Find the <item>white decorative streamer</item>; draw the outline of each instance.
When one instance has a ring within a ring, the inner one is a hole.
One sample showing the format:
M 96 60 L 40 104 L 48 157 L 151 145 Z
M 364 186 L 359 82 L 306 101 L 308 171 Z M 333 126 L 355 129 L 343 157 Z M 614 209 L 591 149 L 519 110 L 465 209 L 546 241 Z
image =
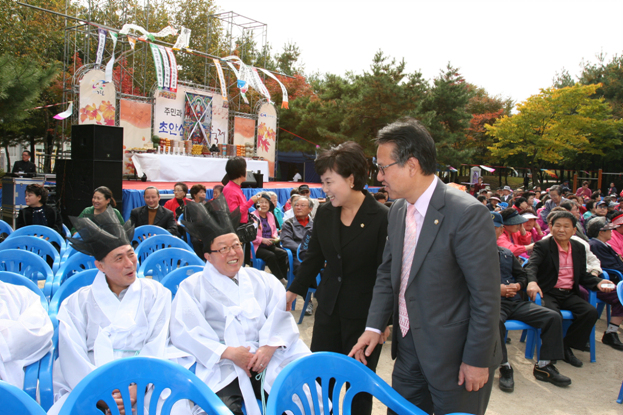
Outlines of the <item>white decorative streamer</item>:
M 222 67 L 219 60 L 215 58 L 214 57 L 213 61 L 217 70 L 221 88 L 221 94 L 224 100 L 227 101 L 227 88 L 225 82 L 223 71 Z
M 115 51 L 117 42 L 118 34 L 113 32 L 109 32 L 111 38 L 113 42 L 113 47 L 112 56 L 108 63 L 107 63 L 105 71 L 105 82 L 112 82 L 113 72 L 113 68 L 115 60 Z
M 265 69 L 261 68 L 256 68 L 261 71 L 274 80 L 280 85 L 282 92 L 283 98 L 281 108 L 288 109 L 289 107 L 289 101 L 288 94 L 287 90 L 281 81 L 273 74 L 269 71 Z
M 182 26 L 180 34 L 177 39 L 175 45 L 173 46 L 173 50 L 180 50 L 184 48 L 188 48 L 190 39 L 191 29 L 186 28 Z

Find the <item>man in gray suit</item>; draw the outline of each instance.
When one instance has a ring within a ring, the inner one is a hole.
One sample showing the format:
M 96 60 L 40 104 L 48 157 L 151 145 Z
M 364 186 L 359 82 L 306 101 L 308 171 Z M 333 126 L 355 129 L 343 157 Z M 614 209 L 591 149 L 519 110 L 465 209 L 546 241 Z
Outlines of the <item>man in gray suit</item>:
M 309 197 L 301 196 L 294 202 L 293 209 L 295 217 L 289 219 L 284 221 L 280 235 L 281 239 L 281 244 L 283 248 L 290 249 L 293 255 L 293 266 L 295 275 L 298 270 L 300 263 L 297 257 L 297 251 L 306 234 L 310 234 L 313 226 L 313 221 L 310 217 L 314 204 Z
M 349 354 L 364 363 L 381 339 L 381 335 L 393 313 L 392 357 L 396 359 L 391 385 L 404 397 L 428 413 L 443 414 L 458 412 L 484 414 L 488 403 L 495 369 L 501 362 L 498 324 L 500 309 L 499 285 L 500 273 L 494 228 L 487 208 L 470 195 L 447 186 L 436 177 L 436 156 L 435 143 L 425 128 L 414 119 L 405 119 L 389 125 L 378 133 L 377 142 L 378 178 L 396 201 L 389 212 L 388 236 L 384 252 L 383 264 L 379 267 L 365 332 Z

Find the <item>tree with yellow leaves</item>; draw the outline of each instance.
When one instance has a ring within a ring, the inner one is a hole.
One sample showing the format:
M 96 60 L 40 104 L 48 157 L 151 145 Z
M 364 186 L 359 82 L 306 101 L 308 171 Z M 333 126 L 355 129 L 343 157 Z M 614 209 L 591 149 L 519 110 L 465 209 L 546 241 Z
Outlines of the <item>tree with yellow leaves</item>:
M 621 144 L 620 136 L 623 130 L 623 120 L 614 120 L 610 105 L 601 98 L 591 98 L 601 84 L 585 85 L 577 84 L 569 87 L 541 89 L 540 94 L 532 96 L 517 106 L 518 114 L 510 116 L 505 116 L 497 120 L 494 125 L 486 125 L 488 134 L 494 138 L 494 144 L 489 148 L 493 157 L 503 161 L 509 160 L 530 167 L 533 179 L 538 177 L 537 171 L 553 164 L 559 164 L 580 154 L 603 156 L 607 150 Z

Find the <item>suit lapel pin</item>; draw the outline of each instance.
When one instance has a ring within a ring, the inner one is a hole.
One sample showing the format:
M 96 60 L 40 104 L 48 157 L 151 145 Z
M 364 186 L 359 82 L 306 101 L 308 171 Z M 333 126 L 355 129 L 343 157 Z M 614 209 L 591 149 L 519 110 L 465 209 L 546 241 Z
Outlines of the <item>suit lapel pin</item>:
M 364 228 L 365 224 L 364 226 L 364 223 L 361 223 L 360 227 L 361 225 L 361 228 Z
M 434 222 L 434 223 L 436 226 L 439 222 L 439 220 L 435 219 Z

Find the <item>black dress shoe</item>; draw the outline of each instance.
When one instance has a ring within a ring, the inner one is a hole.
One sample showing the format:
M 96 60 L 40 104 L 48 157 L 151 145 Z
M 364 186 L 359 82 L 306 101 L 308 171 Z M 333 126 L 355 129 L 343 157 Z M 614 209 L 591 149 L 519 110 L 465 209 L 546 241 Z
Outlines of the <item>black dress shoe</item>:
M 560 374 L 556 367 L 551 363 L 546 366 L 541 368 L 536 363 L 534 368 L 533 373 L 536 379 L 541 381 L 548 382 L 560 387 L 565 386 L 570 386 L 571 382 L 570 378 L 567 377 Z
M 610 333 L 604 333 L 603 337 L 602 338 L 602 343 L 610 346 L 615 349 L 619 350 L 623 350 L 623 344 L 620 340 L 617 333 L 616 332 L 612 332 Z
M 566 347 L 564 351 L 565 356 L 563 360 L 568 363 L 575 367 L 581 367 L 583 366 L 583 362 L 581 361 L 576 357 L 575 356 L 570 348 Z
M 514 392 L 514 386 L 513 371 L 512 367 L 501 366 L 500 369 L 499 387 L 501 391 L 508 392 Z

